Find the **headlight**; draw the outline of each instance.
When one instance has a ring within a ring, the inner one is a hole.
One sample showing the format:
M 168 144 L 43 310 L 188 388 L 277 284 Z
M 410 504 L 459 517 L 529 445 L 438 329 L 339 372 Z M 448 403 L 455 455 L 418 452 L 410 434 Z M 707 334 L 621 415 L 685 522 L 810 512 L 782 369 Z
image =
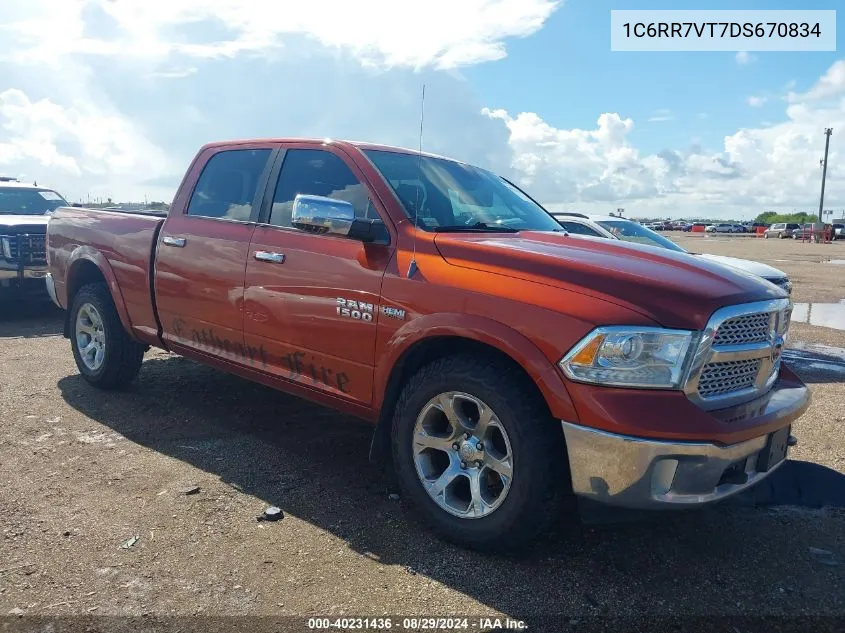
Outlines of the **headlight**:
M 596 328 L 581 341 L 558 363 L 566 376 L 575 381 L 614 386 L 649 388 L 676 389 L 680 387 L 694 335 L 691 331 L 644 327 L 613 326 Z

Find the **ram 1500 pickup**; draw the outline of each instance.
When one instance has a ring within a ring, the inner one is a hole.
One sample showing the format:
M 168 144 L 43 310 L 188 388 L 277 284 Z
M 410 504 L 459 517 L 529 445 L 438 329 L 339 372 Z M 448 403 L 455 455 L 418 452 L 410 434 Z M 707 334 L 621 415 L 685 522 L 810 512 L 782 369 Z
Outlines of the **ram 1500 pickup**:
M 137 377 L 146 348 L 153 345 L 363 418 L 375 425 L 370 459 L 392 464 L 404 496 L 439 535 L 473 548 L 502 549 L 526 543 L 544 531 L 571 494 L 627 508 L 684 508 L 718 500 L 758 483 L 782 464 L 794 440 L 790 426 L 808 407 L 809 390 L 780 359 L 793 305 L 785 292 L 760 278 L 686 254 L 631 243 L 570 238 L 552 216 L 520 188 L 488 171 L 442 157 L 378 145 L 325 140 L 277 139 L 208 144 L 193 159 L 166 217 L 62 207 L 53 214 L 47 230 L 50 293 L 67 314 L 65 332 L 81 375 L 95 387 L 118 388 Z

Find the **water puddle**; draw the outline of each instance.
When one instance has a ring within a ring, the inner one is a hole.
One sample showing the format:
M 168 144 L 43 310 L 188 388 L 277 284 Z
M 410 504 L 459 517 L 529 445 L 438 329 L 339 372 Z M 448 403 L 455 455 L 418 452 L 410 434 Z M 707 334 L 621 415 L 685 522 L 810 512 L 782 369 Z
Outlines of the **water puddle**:
M 841 299 L 839 303 L 795 303 L 793 307 L 791 322 L 807 323 L 811 325 L 836 329 L 845 330 L 845 299 Z
M 829 260 L 827 263 L 835 265 L 845 265 L 845 259 L 832 259 L 834 260 Z

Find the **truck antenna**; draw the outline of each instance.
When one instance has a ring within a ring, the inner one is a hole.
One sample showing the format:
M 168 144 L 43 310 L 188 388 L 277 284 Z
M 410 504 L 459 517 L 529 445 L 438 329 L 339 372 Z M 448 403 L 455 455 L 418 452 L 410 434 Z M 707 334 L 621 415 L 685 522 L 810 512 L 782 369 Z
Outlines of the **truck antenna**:
M 408 278 L 412 278 L 418 269 L 416 261 L 416 246 L 418 226 L 418 212 L 420 204 L 419 196 L 422 183 L 422 147 L 423 135 L 424 115 L 425 83 L 422 87 L 420 124 L 419 140 L 418 163 L 418 170 L 420 183 L 420 187 L 416 187 L 416 200 L 414 210 L 414 217 L 413 252 L 407 275 Z

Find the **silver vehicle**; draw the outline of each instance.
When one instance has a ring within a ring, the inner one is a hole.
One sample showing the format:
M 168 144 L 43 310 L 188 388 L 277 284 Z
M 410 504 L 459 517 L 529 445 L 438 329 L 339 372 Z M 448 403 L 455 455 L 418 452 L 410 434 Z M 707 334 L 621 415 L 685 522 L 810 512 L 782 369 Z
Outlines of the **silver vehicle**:
M 792 237 L 794 232 L 801 229 L 801 226 L 797 223 L 773 223 L 764 233 L 764 238 L 775 237 L 781 239 Z
M 49 216 L 58 206 L 68 206 L 68 202 L 55 191 L 9 177 L 0 177 L 0 299 L 23 297 L 41 299 L 48 299 L 45 281 L 47 270 L 45 239 Z
M 786 273 L 771 266 L 750 260 L 710 254 L 690 253 L 669 239 L 643 226 L 629 220 L 614 216 L 552 213 L 556 220 L 570 233 L 595 238 L 616 239 L 659 247 L 693 255 L 727 266 L 760 276 L 791 294 L 792 283 Z

